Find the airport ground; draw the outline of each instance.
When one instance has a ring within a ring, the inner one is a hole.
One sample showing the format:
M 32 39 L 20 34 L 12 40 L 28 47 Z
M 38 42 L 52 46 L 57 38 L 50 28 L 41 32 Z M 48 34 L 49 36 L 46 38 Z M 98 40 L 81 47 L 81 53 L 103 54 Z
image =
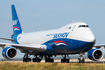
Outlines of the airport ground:
M 97 61 L 93 61 L 89 59 L 85 59 L 85 63 L 96 63 L 105 64 L 105 58 L 101 59 L 103 60 Z M 6 60 L 4 61 L 0 61 L 1 62 L 12 62 L 12 63 L 16 62 L 19 63 L 24 61 L 20 60 Z M 78 59 L 70 59 L 70 61 L 69 59 L 70 63 L 78 63 Z M 55 58 L 54 63 L 61 63 L 61 59 L 56 59 Z M 45 63 L 45 60 L 43 60 L 39 63 Z
M 39 63 L 33 62 L 29 62 L 15 61 L 1 61 L 0 64 L 0 70 L 8 70 L 6 69 L 11 70 L 105 70 L 105 66 L 104 61 L 105 59 L 102 60 L 97 62 L 92 61 L 88 59 L 86 59 L 86 63 L 78 63 L 77 59 L 73 59 L 69 60 L 72 62 L 68 63 L 60 63 L 60 61 L 61 60 L 57 59 L 53 61 L 55 62 L 53 63 L 45 63 L 45 61 L 43 60 Z

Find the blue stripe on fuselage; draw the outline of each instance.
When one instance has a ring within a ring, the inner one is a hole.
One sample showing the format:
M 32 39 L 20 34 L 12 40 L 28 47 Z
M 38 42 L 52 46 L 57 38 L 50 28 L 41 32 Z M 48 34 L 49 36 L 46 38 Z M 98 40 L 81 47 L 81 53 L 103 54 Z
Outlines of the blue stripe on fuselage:
M 52 55 L 56 54 L 54 55 L 61 54 L 74 54 L 82 52 L 86 52 L 90 50 L 93 46 L 95 42 L 88 42 L 77 40 L 65 38 L 61 38 L 57 39 L 53 39 L 48 41 L 42 44 L 45 44 L 47 46 L 47 50 L 49 50 L 43 53 L 46 54 L 54 54 Z M 66 46 L 66 44 L 67 44 L 67 45 Z M 51 49 L 50 50 L 50 48 L 51 48 Z

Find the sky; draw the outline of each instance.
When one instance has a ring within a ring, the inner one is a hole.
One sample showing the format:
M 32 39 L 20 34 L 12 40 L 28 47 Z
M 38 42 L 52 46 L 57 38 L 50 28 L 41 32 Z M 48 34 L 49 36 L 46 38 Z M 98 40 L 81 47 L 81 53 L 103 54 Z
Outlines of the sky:
M 67 24 L 74 22 L 83 22 L 87 23 L 94 34 L 96 38 L 96 44 L 105 44 L 105 0 L 7 0 L 0 0 L 0 37 L 9 38 L 11 38 L 11 36 L 13 33 L 12 21 L 11 10 L 11 5 L 14 4 L 16 8 L 18 15 L 22 28 L 25 33 L 29 32 L 46 30 L 55 29 L 59 28 Z M 24 55 L 19 52 L 18 57 L 22 57 Z M 10 43 L 12 42 L 1 40 L 0 41 L 1 42 Z M 2 53 L 2 48 L 0 48 L 0 53 Z M 2 56 L 2 54 L 0 54 L 0 59 Z

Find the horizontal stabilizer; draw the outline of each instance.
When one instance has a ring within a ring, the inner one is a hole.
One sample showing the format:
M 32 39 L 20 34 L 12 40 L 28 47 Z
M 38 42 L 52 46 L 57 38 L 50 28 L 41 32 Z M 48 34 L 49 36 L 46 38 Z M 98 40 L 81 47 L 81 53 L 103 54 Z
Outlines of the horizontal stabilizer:
M 14 41 L 13 39 L 4 38 L 0 38 L 1 39 L 5 40 Z

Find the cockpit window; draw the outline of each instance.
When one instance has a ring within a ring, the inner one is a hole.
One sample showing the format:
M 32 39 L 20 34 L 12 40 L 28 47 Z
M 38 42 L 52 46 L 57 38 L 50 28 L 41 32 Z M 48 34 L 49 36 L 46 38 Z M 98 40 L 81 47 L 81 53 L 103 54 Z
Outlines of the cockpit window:
M 90 27 L 87 25 L 79 25 L 79 29 L 81 27 Z
M 87 24 L 86 27 L 89 27 Z

